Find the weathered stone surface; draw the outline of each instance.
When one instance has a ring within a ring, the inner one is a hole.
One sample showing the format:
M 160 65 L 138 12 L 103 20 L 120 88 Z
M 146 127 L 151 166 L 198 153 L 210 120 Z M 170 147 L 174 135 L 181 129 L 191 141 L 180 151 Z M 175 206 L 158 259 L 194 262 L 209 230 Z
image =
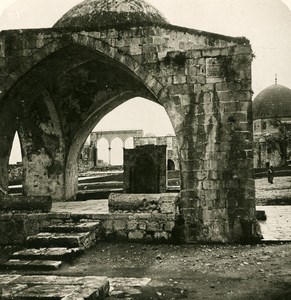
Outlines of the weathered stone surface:
M 24 276 L 16 275 L 14 276 L 4 275 L 10 278 L 9 282 L 0 275 L 1 299 L 63 299 L 67 300 L 86 299 L 105 299 L 109 291 L 109 280 L 105 277 L 99 277 L 95 276 L 85 277 L 48 276 L 43 275 L 31 276 Z
M 86 233 L 54 233 L 42 232 L 33 236 L 29 236 L 27 240 L 28 245 L 33 247 L 53 247 L 51 246 L 60 247 L 69 247 L 73 248 L 78 247 L 82 247 L 87 248 L 91 247 L 96 238 L 94 233 L 84 232 Z
M 13 259 L 36 260 L 59 260 L 59 261 L 63 260 L 67 261 L 72 259 L 83 252 L 85 250 L 82 248 L 38 248 L 40 249 L 33 248 L 29 248 L 16 252 L 14 252 L 12 256 Z
M 18 211 L 35 212 L 42 212 L 46 213 L 50 211 L 52 206 L 52 201 L 51 197 L 47 196 L 38 196 L 40 197 L 34 196 L 33 197 L 27 196 L 16 196 L 4 195 L 0 195 L 0 212 Z
M 93 222 L 73 223 L 69 223 L 59 224 L 59 221 L 60 220 L 56 219 L 58 222 L 56 225 L 52 225 L 42 228 L 43 231 L 50 232 L 70 233 L 74 232 L 75 233 L 90 232 L 94 231 L 95 233 L 99 227 L 100 229 L 100 222 Z
M 62 262 L 61 261 L 47 260 L 30 260 L 14 259 L 10 259 L 5 263 L 1 265 L 0 266 L 1 270 L 45 270 L 43 271 L 49 270 L 53 270 L 57 269 L 61 266 Z
M 177 205 L 178 198 L 178 194 L 173 193 L 169 194 L 110 194 L 108 202 L 110 212 L 144 212 L 170 213 L 174 213 Z

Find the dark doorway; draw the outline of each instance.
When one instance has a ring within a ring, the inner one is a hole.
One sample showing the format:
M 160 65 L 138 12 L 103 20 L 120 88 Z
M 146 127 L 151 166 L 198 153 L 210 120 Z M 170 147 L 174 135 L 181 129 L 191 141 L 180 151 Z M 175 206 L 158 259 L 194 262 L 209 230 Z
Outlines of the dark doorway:
M 157 170 L 154 162 L 151 156 L 144 154 L 136 157 L 135 164 L 132 168 L 132 173 L 131 171 L 132 179 L 132 184 L 133 184 L 131 189 L 133 193 L 159 193 L 159 170 Z

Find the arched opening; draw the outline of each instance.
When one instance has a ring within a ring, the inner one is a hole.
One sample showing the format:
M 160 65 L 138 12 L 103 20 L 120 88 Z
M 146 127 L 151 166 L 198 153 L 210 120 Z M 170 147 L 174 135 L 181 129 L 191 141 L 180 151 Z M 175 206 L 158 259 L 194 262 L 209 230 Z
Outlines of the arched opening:
M 44 59 L 16 83 L 13 94 L 9 95 L 9 99 L 14 97 L 19 100 L 18 106 L 25 111 L 19 111 L 20 116 L 21 140 L 25 141 L 23 148 L 23 163 L 25 167 L 24 182 L 24 191 L 30 195 L 50 195 L 55 199 L 68 200 L 74 198 L 77 192 L 78 161 L 80 157 L 80 151 L 92 129 L 101 122 L 102 118 L 117 109 L 123 108 L 126 113 L 125 120 L 135 120 L 149 127 L 148 132 L 153 132 L 152 127 L 156 129 L 155 135 L 166 135 L 161 130 L 161 119 L 155 115 L 151 108 L 145 109 L 138 104 L 134 105 L 139 114 L 133 113 L 122 106 L 134 101 L 141 101 L 152 104 L 164 111 L 170 125 L 171 123 L 164 107 L 159 104 L 156 97 L 143 81 L 124 65 L 91 49 L 81 46 L 71 45 L 55 52 Z M 111 145 L 96 144 L 96 164 L 100 159 L 109 165 L 118 161 L 110 162 Z M 149 117 L 146 121 L 139 116 L 141 112 Z M 34 82 L 34 94 L 31 93 L 31 82 Z M 173 131 L 172 124 L 170 131 L 167 127 L 166 132 Z M 120 115 L 115 118 L 115 122 L 120 119 Z M 127 127 L 131 128 L 131 123 L 127 123 Z
M 23 171 L 22 154 L 20 141 L 19 136 L 17 131 L 16 131 L 13 142 L 10 154 L 9 163 L 9 177 L 8 181 L 9 185 L 9 192 L 14 193 L 21 193 L 22 191 L 22 187 L 21 187 L 23 179 Z
M 109 164 L 109 149 L 110 147 L 108 139 L 102 138 L 98 140 L 97 145 L 98 157 L 97 166 L 99 167 L 108 166 Z
M 123 164 L 123 143 L 121 139 L 119 138 L 114 138 L 111 142 L 111 165 L 114 166 L 122 166 Z
M 168 158 L 167 165 L 167 170 L 170 171 L 174 171 L 175 169 L 175 164 L 173 160 L 169 159 Z

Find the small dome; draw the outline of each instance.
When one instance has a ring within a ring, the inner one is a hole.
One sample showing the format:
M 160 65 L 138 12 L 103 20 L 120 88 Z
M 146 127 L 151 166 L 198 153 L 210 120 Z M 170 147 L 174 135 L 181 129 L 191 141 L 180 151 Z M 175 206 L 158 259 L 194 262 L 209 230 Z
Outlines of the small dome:
M 53 27 L 65 27 L 85 29 L 88 28 L 110 27 L 114 28 L 117 25 L 141 25 L 142 23 L 149 24 L 163 24 L 168 22 L 161 13 L 152 6 L 141 0 L 85 0 L 68 11 Z
M 266 118 L 274 118 L 291 117 L 291 89 L 284 86 L 275 84 L 265 89 L 256 96 L 253 102 L 253 120 L 259 119 Z

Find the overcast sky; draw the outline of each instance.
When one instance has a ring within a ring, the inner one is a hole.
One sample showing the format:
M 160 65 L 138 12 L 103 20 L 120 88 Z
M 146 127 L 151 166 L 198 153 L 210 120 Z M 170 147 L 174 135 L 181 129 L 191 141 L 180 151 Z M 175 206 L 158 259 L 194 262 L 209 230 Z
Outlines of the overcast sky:
M 253 84 L 254 96 L 268 86 L 274 84 L 274 75 L 278 73 L 278 83 L 291 88 L 291 0 L 188 0 L 146 0 L 157 8 L 172 24 L 234 36 L 244 36 L 250 39 L 256 57 L 253 63 Z M 0 0 L 0 30 L 19 28 L 32 28 L 51 27 L 68 9 L 83 1 L 79 0 Z M 97 127 L 98 130 L 115 129 L 124 129 L 132 127 L 136 129 L 142 128 L 147 132 L 151 132 L 160 135 L 173 132 L 169 121 L 162 107 L 136 99 L 126 103 L 101 121 Z

